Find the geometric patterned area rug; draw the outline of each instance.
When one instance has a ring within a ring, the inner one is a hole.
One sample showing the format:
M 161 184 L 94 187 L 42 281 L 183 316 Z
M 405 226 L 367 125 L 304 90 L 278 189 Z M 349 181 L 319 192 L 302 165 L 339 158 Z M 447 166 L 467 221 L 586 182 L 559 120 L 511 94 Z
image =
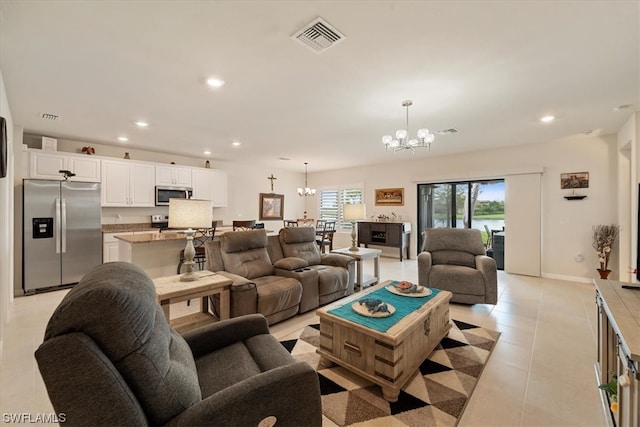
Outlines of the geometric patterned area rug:
M 319 367 L 319 356 L 315 351 L 319 343 L 319 324 L 308 325 L 299 332 L 297 338 L 280 342 L 298 361 L 306 361 L 318 372 L 322 397 L 323 414 L 338 426 L 420 426 L 456 426 L 501 333 L 452 319 L 449 333 L 422 364 L 400 393 L 398 401 L 393 403 L 384 400 L 380 387 L 336 365 L 329 368 Z

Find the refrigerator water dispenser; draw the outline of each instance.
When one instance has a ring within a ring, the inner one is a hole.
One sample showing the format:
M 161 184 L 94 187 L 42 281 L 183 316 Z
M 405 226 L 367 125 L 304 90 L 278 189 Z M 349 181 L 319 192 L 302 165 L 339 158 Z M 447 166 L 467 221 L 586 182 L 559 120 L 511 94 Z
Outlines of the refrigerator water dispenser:
M 50 217 L 46 218 L 32 218 L 32 238 L 34 239 L 53 238 L 53 218 Z

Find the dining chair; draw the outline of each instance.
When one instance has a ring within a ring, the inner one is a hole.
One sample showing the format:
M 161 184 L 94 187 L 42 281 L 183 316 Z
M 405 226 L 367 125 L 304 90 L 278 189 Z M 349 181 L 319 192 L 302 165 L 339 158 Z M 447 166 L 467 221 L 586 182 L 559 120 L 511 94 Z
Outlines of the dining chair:
M 255 228 L 256 222 L 255 220 L 233 220 L 232 223 L 233 231 L 242 231 L 251 230 Z
M 298 227 L 298 221 L 296 220 L 284 220 L 284 227 Z
M 333 237 L 336 230 L 336 222 L 334 221 L 318 220 L 318 222 L 322 221 L 322 230 L 320 230 L 318 226 L 316 229 L 316 241 L 319 246 L 321 253 L 326 253 L 326 247 L 329 246 L 329 251 L 333 250 Z

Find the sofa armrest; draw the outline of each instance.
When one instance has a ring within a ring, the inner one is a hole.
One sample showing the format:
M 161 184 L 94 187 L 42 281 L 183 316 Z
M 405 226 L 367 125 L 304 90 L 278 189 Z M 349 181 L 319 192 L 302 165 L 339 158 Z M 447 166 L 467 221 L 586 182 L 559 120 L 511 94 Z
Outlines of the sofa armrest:
M 328 254 L 321 254 L 321 264 L 326 265 L 337 267 L 341 267 L 347 269 L 350 264 L 355 264 L 355 259 L 347 255 L 332 253 Z
M 230 311 L 231 317 L 237 317 L 243 315 L 257 313 L 257 288 L 255 283 L 251 280 L 235 274 L 224 271 L 215 272 L 224 277 L 229 278 L 232 282 L 230 296 Z
M 422 252 L 417 256 L 418 272 L 418 285 L 426 287 L 430 287 L 429 282 L 429 278 L 430 272 L 432 265 L 432 257 L 430 252 Z
M 476 269 L 481 272 L 485 282 L 485 303 L 494 304 L 497 302 L 497 267 L 494 259 L 485 255 L 478 255 L 475 257 L 476 263 Z
M 276 269 L 291 271 L 297 270 L 306 267 L 309 265 L 307 261 L 301 258 L 297 257 L 286 257 L 278 260 L 273 264 Z
M 182 336 L 190 347 L 193 354 L 194 358 L 207 354 L 236 342 L 245 340 L 253 336 L 261 334 L 269 334 L 269 330 L 267 320 L 262 314 L 251 314 L 209 324 L 205 326 L 187 332 Z
M 322 426 L 321 398 L 317 373 L 305 362 L 297 362 L 279 367 L 248 378 L 205 398 L 199 403 L 188 408 L 166 425 L 173 426 L 214 425 L 219 426 L 255 426 L 268 417 L 275 417 L 278 426 Z

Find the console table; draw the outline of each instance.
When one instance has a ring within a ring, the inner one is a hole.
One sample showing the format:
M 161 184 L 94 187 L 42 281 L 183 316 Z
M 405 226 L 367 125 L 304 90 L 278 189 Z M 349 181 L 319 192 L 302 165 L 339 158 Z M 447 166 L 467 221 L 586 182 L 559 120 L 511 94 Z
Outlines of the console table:
M 626 289 L 622 287 L 628 283 L 598 279 L 593 279 L 596 287 L 596 296 L 598 331 L 598 348 L 596 370 L 599 383 L 606 383 L 612 380 L 612 373 L 618 376 L 618 409 L 615 413 L 608 410 L 609 403 L 606 393 L 602 390 L 601 395 L 611 424 L 620 427 L 637 427 L 640 423 L 640 289 Z
M 363 244 L 366 249 L 370 245 L 394 247 L 399 249 L 400 261 L 402 261 L 404 252 L 406 249 L 406 258 L 410 259 L 410 253 L 409 245 L 410 241 L 411 223 L 407 222 L 358 222 L 358 245 Z

